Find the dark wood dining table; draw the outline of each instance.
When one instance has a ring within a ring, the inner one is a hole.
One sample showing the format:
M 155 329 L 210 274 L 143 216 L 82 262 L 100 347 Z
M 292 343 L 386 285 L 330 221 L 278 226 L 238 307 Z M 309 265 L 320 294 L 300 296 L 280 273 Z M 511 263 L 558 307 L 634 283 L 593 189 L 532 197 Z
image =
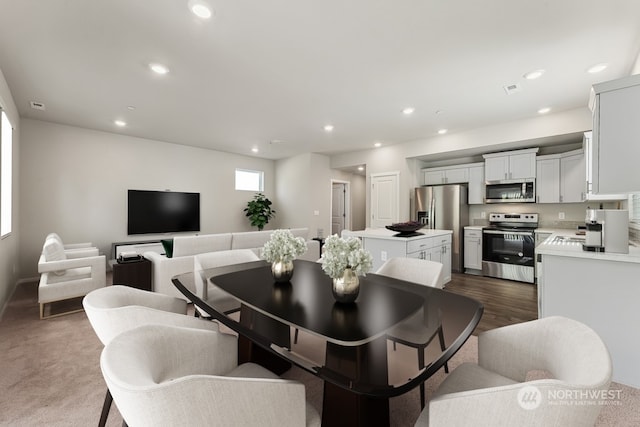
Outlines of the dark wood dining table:
M 324 273 L 319 263 L 295 260 L 293 278 L 287 283 L 274 283 L 269 263 L 262 261 L 244 263 L 174 276 L 173 283 L 188 299 L 214 319 L 237 332 L 239 337 L 239 363 L 254 361 L 281 375 L 294 364 L 324 380 L 322 422 L 326 426 L 354 426 L 389 425 L 389 398 L 405 393 L 418 386 L 444 365 L 460 348 L 472 333 L 484 312 L 482 304 L 470 298 L 433 288 L 380 275 L 370 274 L 360 278 L 360 294 L 354 303 L 344 304 L 336 302 L 332 293 L 332 279 Z M 199 296 L 196 291 L 194 274 L 200 274 L 210 288 L 215 287 L 237 300 L 239 311 L 230 313 L 216 306 L 216 300 L 209 297 L 206 290 Z M 390 340 L 393 330 L 408 329 L 413 332 L 401 340 Z M 441 330 L 443 339 L 430 340 Z

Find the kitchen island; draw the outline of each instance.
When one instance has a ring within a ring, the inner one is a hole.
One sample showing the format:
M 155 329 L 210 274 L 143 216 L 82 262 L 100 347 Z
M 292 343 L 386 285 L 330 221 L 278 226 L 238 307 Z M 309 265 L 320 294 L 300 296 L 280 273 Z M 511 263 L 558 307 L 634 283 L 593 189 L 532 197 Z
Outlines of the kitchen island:
M 583 236 L 576 236 L 574 232 L 563 232 L 553 234 L 536 248 L 538 259 L 538 300 L 539 318 L 560 315 L 581 321 L 595 330 L 606 344 L 611 354 L 613 365 L 613 381 L 640 388 L 640 370 L 637 365 L 640 358 L 640 342 L 635 331 L 640 322 L 640 311 L 637 307 L 640 297 L 640 248 L 633 244 L 629 247 L 629 254 L 588 252 L 582 249 Z
M 421 229 L 413 235 L 406 237 L 397 235 L 398 233 L 382 228 L 369 228 L 362 231 L 351 232 L 351 235 L 361 238 L 365 249 L 370 252 L 373 258 L 373 273 L 382 266 L 387 259 L 395 257 L 407 257 L 432 260 L 443 263 L 443 278 L 446 285 L 451 279 L 451 252 L 452 230 Z

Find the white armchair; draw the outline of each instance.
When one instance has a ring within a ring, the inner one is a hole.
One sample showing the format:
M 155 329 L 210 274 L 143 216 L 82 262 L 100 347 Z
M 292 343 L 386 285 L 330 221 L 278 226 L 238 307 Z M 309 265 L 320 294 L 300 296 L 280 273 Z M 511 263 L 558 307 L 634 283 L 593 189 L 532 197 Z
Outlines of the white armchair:
M 394 351 L 397 343 L 416 348 L 419 368 L 424 368 L 425 349 L 438 335 L 441 350 L 445 348 L 444 335 L 440 319 L 439 313 L 432 310 L 427 310 L 423 308 L 406 321 L 397 326 L 388 332 L 387 338 L 393 342 Z M 378 274 L 439 289 L 443 289 L 443 264 L 430 260 L 399 257 L 395 257 L 386 261 L 375 273 Z M 425 385 L 420 383 L 420 396 L 421 408 L 425 407 Z M 448 365 L 444 363 L 445 373 L 449 372 Z M 431 327 L 425 329 L 425 325 Z
M 194 318 L 186 315 L 187 311 L 187 304 L 185 300 L 165 295 L 120 285 L 114 285 L 95 290 L 86 295 L 83 300 L 83 305 L 88 318 L 96 334 L 102 343 L 106 346 L 115 337 L 124 332 L 143 325 L 152 324 L 168 325 L 218 331 L 218 323 Z M 100 427 L 105 425 L 113 398 L 107 389 L 99 423 Z
M 98 255 L 98 249 L 87 246 L 80 246 L 66 247 L 56 235 L 49 235 L 45 241 L 38 265 L 38 271 L 41 275 L 38 290 L 38 299 L 40 306 L 40 318 L 45 319 L 45 305 L 54 302 L 84 296 L 91 291 L 106 286 L 106 260 L 104 255 Z M 77 309 L 58 314 L 46 316 L 47 318 L 82 311 Z
M 601 408 L 598 401 L 603 399 L 610 383 L 612 368 L 610 356 L 606 346 L 595 332 L 585 325 L 572 319 L 556 316 L 508 326 L 485 332 L 478 337 L 478 364 L 466 363 L 459 366 L 441 384 L 416 422 L 416 426 L 461 426 L 465 425 L 484 426 L 581 426 L 594 425 Z M 549 372 L 554 378 L 526 381 L 528 373 L 539 370 Z
M 104 349 L 101 356 L 101 369 L 112 395 L 126 423 L 131 426 L 185 425 L 202 426 L 298 426 L 320 425 L 320 417 L 316 410 L 306 402 L 304 385 L 295 381 L 281 379 L 269 371 L 253 363 L 237 365 L 237 337 L 216 332 L 156 325 L 147 325 L 126 332 L 113 339 Z

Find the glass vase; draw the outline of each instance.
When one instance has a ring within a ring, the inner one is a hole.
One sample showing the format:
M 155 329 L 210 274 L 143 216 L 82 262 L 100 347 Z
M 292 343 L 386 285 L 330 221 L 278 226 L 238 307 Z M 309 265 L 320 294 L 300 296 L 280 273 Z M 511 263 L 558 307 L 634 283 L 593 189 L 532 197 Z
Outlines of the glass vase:
M 333 288 L 332 286 L 333 295 L 336 301 L 342 303 L 350 303 L 355 301 L 358 297 L 360 284 L 358 276 L 353 271 L 351 268 L 346 268 L 340 278 L 333 278 Z
M 271 264 L 271 269 L 274 280 L 278 283 L 285 283 L 290 281 L 293 275 L 294 271 L 294 266 L 293 261 L 276 261 Z

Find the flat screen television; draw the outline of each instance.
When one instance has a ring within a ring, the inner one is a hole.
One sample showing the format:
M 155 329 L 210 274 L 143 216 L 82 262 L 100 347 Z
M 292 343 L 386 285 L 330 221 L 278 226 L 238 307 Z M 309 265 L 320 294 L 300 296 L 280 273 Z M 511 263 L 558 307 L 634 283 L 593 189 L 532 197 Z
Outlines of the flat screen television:
M 182 232 L 189 232 L 200 231 L 200 193 L 162 191 L 128 190 L 128 235 L 141 234 Z

